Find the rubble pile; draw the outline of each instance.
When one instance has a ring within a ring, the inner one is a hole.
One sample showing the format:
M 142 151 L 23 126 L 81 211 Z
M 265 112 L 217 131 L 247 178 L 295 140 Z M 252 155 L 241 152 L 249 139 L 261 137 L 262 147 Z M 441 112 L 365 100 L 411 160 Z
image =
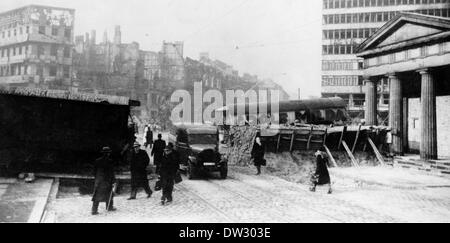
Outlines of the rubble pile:
M 253 147 L 255 138 L 257 134 L 257 127 L 245 126 L 235 126 L 230 129 L 230 137 L 228 143 L 229 149 L 227 155 L 229 163 L 233 165 L 249 165 L 251 162 L 251 151 Z

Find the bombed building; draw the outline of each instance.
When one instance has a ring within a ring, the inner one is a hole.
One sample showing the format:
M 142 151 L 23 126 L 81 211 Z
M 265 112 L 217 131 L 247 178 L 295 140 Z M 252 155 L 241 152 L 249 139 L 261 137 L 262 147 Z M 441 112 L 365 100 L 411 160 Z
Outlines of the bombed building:
M 45 88 L 67 88 L 71 87 L 72 56 L 74 21 L 75 10 L 71 9 L 32 5 L 28 6 L 0 13 L 0 84 L 6 86 L 35 86 Z

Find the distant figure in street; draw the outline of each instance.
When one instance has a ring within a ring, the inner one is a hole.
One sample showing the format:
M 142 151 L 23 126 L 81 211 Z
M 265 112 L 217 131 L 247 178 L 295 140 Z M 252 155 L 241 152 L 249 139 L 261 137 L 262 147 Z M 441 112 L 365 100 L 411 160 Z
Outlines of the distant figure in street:
M 261 166 L 265 166 L 266 164 L 266 160 L 264 159 L 265 149 L 261 142 L 259 135 L 258 137 L 256 137 L 254 145 L 251 153 L 251 157 L 253 160 L 254 164 L 257 169 L 257 174 L 255 175 L 260 175 L 261 173 Z
M 150 189 L 148 180 L 147 175 L 147 171 L 146 169 L 149 164 L 150 160 L 148 155 L 146 151 L 140 149 L 140 144 L 136 142 L 133 146 L 133 151 L 130 153 L 129 158 L 131 177 L 131 194 L 128 200 L 132 200 L 136 199 L 137 192 L 140 187 L 144 188 L 144 189 L 147 194 L 147 198 L 150 198 L 152 194 L 152 190 Z
M 165 148 L 166 148 L 166 143 L 163 139 L 162 141 L 162 135 L 160 134 L 158 134 L 158 138 L 154 143 L 154 144 L 153 148 L 151 152 L 151 156 L 153 156 L 153 162 L 156 167 L 156 173 L 159 174 L 159 172 L 163 156 Z
M 328 190 L 328 194 L 331 194 L 332 192 L 330 176 L 328 170 L 328 159 L 324 157 L 323 152 L 319 150 L 315 153 L 316 161 L 316 168 L 315 172 L 312 176 L 311 180 L 312 184 L 310 191 L 315 192 L 316 186 L 319 185 L 328 185 L 329 189 Z
M 115 184 L 115 180 L 113 160 L 112 161 L 111 156 L 112 150 L 108 147 L 104 147 L 101 151 L 103 155 L 98 159 L 94 163 L 94 172 L 95 178 L 94 191 L 92 199 L 93 203 L 92 208 L 92 215 L 98 215 L 98 207 L 100 202 L 106 202 L 106 209 L 109 211 L 113 211 L 117 210 L 113 206 L 113 198 L 114 194 L 113 189 Z
M 162 190 L 161 204 L 164 205 L 168 203 L 172 202 L 173 198 L 172 195 L 174 184 L 176 174 L 179 169 L 179 165 L 180 159 L 178 152 L 174 150 L 174 145 L 170 142 L 164 152 L 160 170 L 160 174 Z
M 152 148 L 153 142 L 153 130 L 152 132 L 153 128 L 151 126 L 147 126 L 145 130 L 146 130 L 145 133 L 145 138 L 146 140 L 144 145 L 146 149 L 149 145 L 150 148 Z

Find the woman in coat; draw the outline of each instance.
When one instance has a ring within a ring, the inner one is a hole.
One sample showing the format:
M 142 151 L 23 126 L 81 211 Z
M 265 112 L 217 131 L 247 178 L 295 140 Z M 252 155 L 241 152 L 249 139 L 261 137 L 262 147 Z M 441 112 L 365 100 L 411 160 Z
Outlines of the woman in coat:
M 312 182 L 312 186 L 310 189 L 310 191 L 314 192 L 316 188 L 317 185 L 328 185 L 329 189 L 327 194 L 332 194 L 331 182 L 329 173 L 328 168 L 328 159 L 325 158 L 323 154 L 319 149 L 315 154 L 316 158 L 316 168 L 315 172 L 312 176 L 311 180 Z
M 257 174 L 255 175 L 260 175 L 261 173 L 261 166 L 265 166 L 266 165 L 266 161 L 264 158 L 265 149 L 261 142 L 260 137 L 256 137 L 254 145 L 251 153 L 251 157 L 253 160 L 254 164 L 257 169 Z

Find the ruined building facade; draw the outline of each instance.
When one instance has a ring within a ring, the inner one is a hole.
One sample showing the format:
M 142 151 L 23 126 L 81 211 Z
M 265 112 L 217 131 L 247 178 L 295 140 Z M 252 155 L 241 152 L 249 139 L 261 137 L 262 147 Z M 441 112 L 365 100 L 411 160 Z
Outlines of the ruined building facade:
M 74 18 L 75 10 L 71 9 L 51 7 L 35 5 L 28 6 L 0 13 L 0 85 L 7 86 L 25 86 L 49 88 L 67 89 L 71 87 L 72 57 L 74 22 Z
M 135 42 L 129 43 L 122 43 L 120 26 L 115 26 L 113 41 L 109 40 L 106 31 L 104 34 L 101 42 L 97 43 L 96 36 L 96 31 L 92 31 L 84 36 L 77 36 L 75 39 L 74 66 L 74 85 L 79 91 L 113 95 L 125 96 L 142 101 L 142 106 L 134 111 L 134 115 L 140 116 L 146 112 L 147 93 L 149 89 L 148 83 L 144 74 L 144 62 L 139 44 Z

